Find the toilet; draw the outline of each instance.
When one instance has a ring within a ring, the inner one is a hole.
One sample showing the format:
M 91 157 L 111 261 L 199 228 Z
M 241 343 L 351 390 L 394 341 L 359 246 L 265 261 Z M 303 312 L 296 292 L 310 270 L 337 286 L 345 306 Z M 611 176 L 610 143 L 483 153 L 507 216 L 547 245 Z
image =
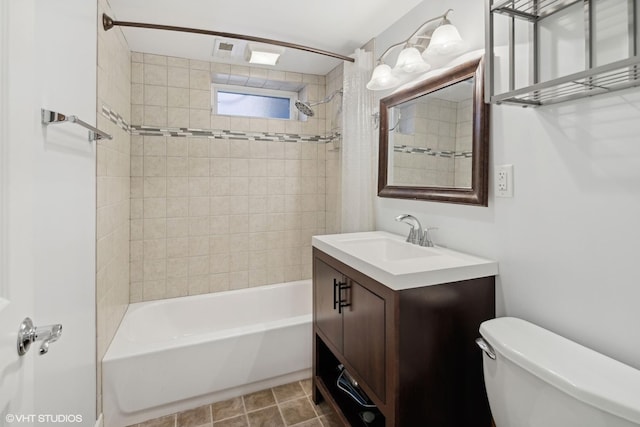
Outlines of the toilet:
M 480 327 L 481 337 L 475 341 L 483 351 L 483 365 L 485 386 L 496 427 L 640 427 L 640 371 L 521 319 L 509 317 L 504 317 L 483 322 Z

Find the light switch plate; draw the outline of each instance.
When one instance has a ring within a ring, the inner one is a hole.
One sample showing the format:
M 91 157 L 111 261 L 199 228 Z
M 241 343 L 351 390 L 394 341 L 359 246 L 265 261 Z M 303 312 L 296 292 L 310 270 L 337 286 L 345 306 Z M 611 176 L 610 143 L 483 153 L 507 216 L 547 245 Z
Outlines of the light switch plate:
M 513 197 L 513 165 L 509 164 L 504 165 L 500 165 L 496 167 L 495 178 L 495 189 L 496 197 L 501 197 L 508 198 Z

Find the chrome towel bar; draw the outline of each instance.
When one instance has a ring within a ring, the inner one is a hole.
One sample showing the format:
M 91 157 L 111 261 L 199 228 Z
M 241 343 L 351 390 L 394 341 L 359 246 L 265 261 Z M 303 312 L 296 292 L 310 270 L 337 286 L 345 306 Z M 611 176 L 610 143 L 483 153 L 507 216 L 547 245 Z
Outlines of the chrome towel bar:
M 62 123 L 67 122 L 75 123 L 89 130 L 89 141 L 94 141 L 104 139 L 112 140 L 112 136 L 81 120 L 76 116 L 72 115 L 70 116 L 62 114 L 61 113 L 45 109 L 41 109 L 42 123 L 45 125 Z

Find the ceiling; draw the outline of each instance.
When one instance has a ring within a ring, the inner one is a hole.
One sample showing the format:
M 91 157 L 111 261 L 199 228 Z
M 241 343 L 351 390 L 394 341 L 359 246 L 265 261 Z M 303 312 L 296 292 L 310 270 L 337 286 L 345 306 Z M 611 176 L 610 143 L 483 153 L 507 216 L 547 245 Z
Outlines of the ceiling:
M 281 0 L 110 0 L 114 20 L 139 22 L 187 27 L 267 38 L 304 45 L 348 56 L 387 28 L 421 2 L 421 0 L 326 0 L 319 1 Z M 121 27 L 132 51 L 144 52 L 195 59 L 249 65 L 242 57 L 226 59 L 212 56 L 216 37 L 157 30 Z M 325 75 L 341 62 L 337 59 L 292 49 L 286 49 L 275 69 L 286 71 Z

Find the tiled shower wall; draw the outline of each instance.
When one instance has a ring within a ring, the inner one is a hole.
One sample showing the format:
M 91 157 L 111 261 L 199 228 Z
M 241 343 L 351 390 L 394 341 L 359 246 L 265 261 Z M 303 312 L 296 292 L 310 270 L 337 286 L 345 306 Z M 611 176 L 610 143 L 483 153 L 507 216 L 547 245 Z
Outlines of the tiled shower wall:
M 127 43 L 120 29 L 116 29 L 108 32 L 98 30 L 97 94 L 98 98 L 97 113 L 97 126 L 113 136 L 113 140 L 101 140 L 96 143 L 97 153 L 97 249 L 96 306 L 97 328 L 97 397 L 98 413 L 101 413 L 101 362 L 124 314 L 129 302 L 129 249 L 130 137 L 128 132 L 102 115 L 102 106 L 106 105 L 121 115 L 126 122 L 130 114 L 130 54 Z M 113 16 L 106 0 L 99 0 L 98 5 L 98 28 L 101 28 L 101 19 L 103 11 Z
M 325 76 L 267 71 L 259 68 L 234 66 L 138 53 L 132 53 L 132 124 L 156 127 L 183 127 L 232 131 L 245 134 L 226 138 L 163 136 L 131 136 L 131 302 L 221 291 L 302 279 L 311 277 L 311 235 L 325 233 L 327 149 L 332 143 L 304 142 L 292 135 L 325 135 L 327 131 L 326 105 L 316 108 L 316 117 L 305 121 L 270 120 L 211 115 L 211 73 L 300 83 L 311 100 L 325 97 Z M 287 134 L 287 140 L 250 140 L 252 133 Z
M 471 187 L 471 157 L 465 157 L 463 153 L 471 151 L 472 107 L 471 99 L 458 102 L 434 98 L 430 98 L 424 102 L 418 103 L 402 109 L 402 119 L 396 124 L 390 126 L 397 126 L 397 130 L 392 133 L 392 142 L 398 151 L 394 152 L 394 171 L 393 181 L 395 185 L 406 185 L 419 186 L 425 183 L 432 183 L 437 186 L 454 187 Z
M 473 100 L 471 98 L 458 102 L 456 111 L 457 115 L 455 151 L 458 153 L 471 153 L 473 149 Z M 471 156 L 458 156 L 455 160 L 454 187 L 471 187 L 472 181 L 472 160 Z

